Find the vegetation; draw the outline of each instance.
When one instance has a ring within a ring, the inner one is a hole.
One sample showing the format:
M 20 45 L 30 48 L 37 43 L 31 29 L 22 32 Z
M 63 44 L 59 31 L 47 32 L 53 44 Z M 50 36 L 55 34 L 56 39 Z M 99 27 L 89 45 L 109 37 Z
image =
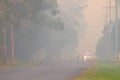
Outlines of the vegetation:
M 120 34 L 119 36 L 120 32 L 120 29 L 119 31 L 120 27 L 119 28 L 120 24 L 120 20 L 118 16 L 119 16 L 118 12 L 120 7 L 120 0 L 115 0 L 115 12 L 109 11 L 111 10 L 107 8 L 107 9 L 109 12 L 109 14 L 106 13 L 105 17 L 110 19 L 106 20 L 106 22 L 104 26 L 103 35 L 99 40 L 97 45 L 96 48 L 97 46 L 96 53 L 97 57 L 102 60 L 104 59 L 105 61 L 105 59 L 110 61 L 111 60 L 113 61 L 117 59 L 115 58 L 119 58 L 120 50 L 120 43 L 119 38 L 120 40 Z M 109 15 L 112 14 L 114 13 L 115 18 L 113 19 L 112 20 L 113 15 Z M 107 2 L 109 3 L 109 1 Z M 111 5 L 107 5 L 109 6 Z
M 7 55 L 11 55 L 11 60 L 13 64 L 14 58 L 14 52 L 15 40 L 14 42 L 15 38 L 14 38 L 15 33 L 19 31 L 19 27 L 23 25 L 22 21 L 26 22 L 30 20 L 32 20 L 34 22 L 38 22 L 37 17 L 36 18 L 37 13 L 44 9 L 44 10 L 47 9 L 51 12 L 52 15 L 56 15 L 57 11 L 56 8 L 57 10 L 57 4 L 56 0 L 52 1 L 54 0 L 34 0 L 36 1 L 30 0 L 0 0 L 0 58 L 2 61 L 2 62 L 6 64 L 7 62 L 8 57 L 10 57 Z M 60 21 L 59 19 L 59 21 L 58 24 Z
M 70 44 L 74 41 L 75 42 L 74 44 L 76 47 L 77 41 L 77 33 L 73 26 L 69 26 L 67 25 L 66 29 L 65 29 L 63 21 L 62 22 L 60 16 L 58 16 L 59 12 L 57 2 L 57 0 L 0 0 L 0 43 L 0 58 L 3 63 L 11 62 L 13 64 L 16 58 L 19 61 L 25 61 L 29 58 L 34 57 L 33 55 L 35 55 L 35 60 L 36 58 L 36 54 L 39 53 L 38 55 L 44 54 L 46 56 L 50 57 L 53 55 L 58 56 L 59 58 L 60 54 L 59 53 L 61 52 L 60 50 L 64 48 L 66 44 Z M 78 2 L 80 2 L 80 6 L 82 10 L 85 5 L 83 3 L 87 0 L 82 0 Z M 71 39 L 71 34 L 73 37 L 73 39 Z M 62 32 L 60 32 L 64 30 L 66 31 Z M 58 53 L 58 54 L 52 54 L 54 53 Z
M 120 78 L 119 74 L 120 76 L 120 65 L 116 64 L 108 63 L 97 63 L 95 66 L 88 70 L 84 72 L 85 73 L 81 76 L 76 78 L 75 80 L 119 80 Z

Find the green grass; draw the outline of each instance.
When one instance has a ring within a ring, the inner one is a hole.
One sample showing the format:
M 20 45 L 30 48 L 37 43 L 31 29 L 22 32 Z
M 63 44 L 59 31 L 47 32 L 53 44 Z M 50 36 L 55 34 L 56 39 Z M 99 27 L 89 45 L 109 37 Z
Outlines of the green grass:
M 75 80 L 120 80 L 120 65 L 113 64 L 109 63 L 97 63 L 94 67 L 84 72 L 82 76 L 75 78 Z

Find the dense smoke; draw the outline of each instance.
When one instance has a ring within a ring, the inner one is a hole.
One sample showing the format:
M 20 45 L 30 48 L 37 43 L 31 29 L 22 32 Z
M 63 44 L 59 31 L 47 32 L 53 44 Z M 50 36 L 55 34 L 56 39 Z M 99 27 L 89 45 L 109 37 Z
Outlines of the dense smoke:
M 80 20 L 84 19 L 83 18 L 82 13 L 78 12 L 80 13 L 79 15 L 77 14 L 73 17 L 67 14 L 62 14 L 65 12 L 59 8 L 59 7 L 54 6 L 58 3 L 55 3 L 55 1 L 50 1 L 50 4 L 43 3 L 46 5 L 43 5 L 41 10 L 37 13 L 37 19 L 34 20 L 36 21 L 26 20 L 22 20 L 21 23 L 22 24 L 18 31 L 15 35 L 15 48 L 16 58 L 19 60 L 30 60 L 45 59 L 49 59 L 49 60 L 54 58 L 56 59 L 60 59 L 63 57 L 65 58 L 70 57 L 68 58 L 73 57 L 75 56 L 75 52 L 78 46 L 79 42 L 79 33 L 77 29 L 81 29 L 80 30 L 86 26 L 82 26 L 81 21 L 77 21 L 76 16 L 76 15 L 79 16 Z M 51 6 L 52 4 L 52 8 L 48 7 L 46 6 Z M 75 13 L 74 11 L 73 15 Z

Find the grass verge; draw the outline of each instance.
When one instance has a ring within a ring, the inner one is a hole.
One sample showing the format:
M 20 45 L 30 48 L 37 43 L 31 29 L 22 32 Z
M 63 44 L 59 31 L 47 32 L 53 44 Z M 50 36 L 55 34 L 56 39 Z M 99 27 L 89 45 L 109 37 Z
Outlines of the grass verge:
M 94 67 L 90 68 L 90 69 L 85 71 L 80 77 L 77 77 L 73 80 L 120 80 L 120 65 L 118 64 L 106 63 L 102 63 L 98 62 L 100 63 L 96 63 Z
M 35 66 L 35 64 L 26 62 L 18 62 L 13 65 L 9 64 L 11 63 L 6 64 L 0 63 L 0 69 L 3 68 L 12 68 L 25 67 L 31 67 Z

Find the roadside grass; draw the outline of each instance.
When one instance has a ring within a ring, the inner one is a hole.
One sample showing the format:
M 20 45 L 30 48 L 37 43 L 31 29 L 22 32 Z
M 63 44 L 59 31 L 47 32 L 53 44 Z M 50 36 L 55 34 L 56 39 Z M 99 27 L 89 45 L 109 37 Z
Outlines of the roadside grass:
M 77 77 L 73 80 L 120 80 L 120 64 L 107 63 L 103 63 L 99 62 L 100 63 L 97 63 L 94 65 L 95 66 L 85 71 L 80 77 Z
M 26 62 L 17 62 L 13 65 L 9 64 L 11 63 L 9 62 L 6 64 L 0 63 L 0 69 L 3 68 L 12 68 L 25 67 L 31 67 L 35 66 L 35 64 Z

